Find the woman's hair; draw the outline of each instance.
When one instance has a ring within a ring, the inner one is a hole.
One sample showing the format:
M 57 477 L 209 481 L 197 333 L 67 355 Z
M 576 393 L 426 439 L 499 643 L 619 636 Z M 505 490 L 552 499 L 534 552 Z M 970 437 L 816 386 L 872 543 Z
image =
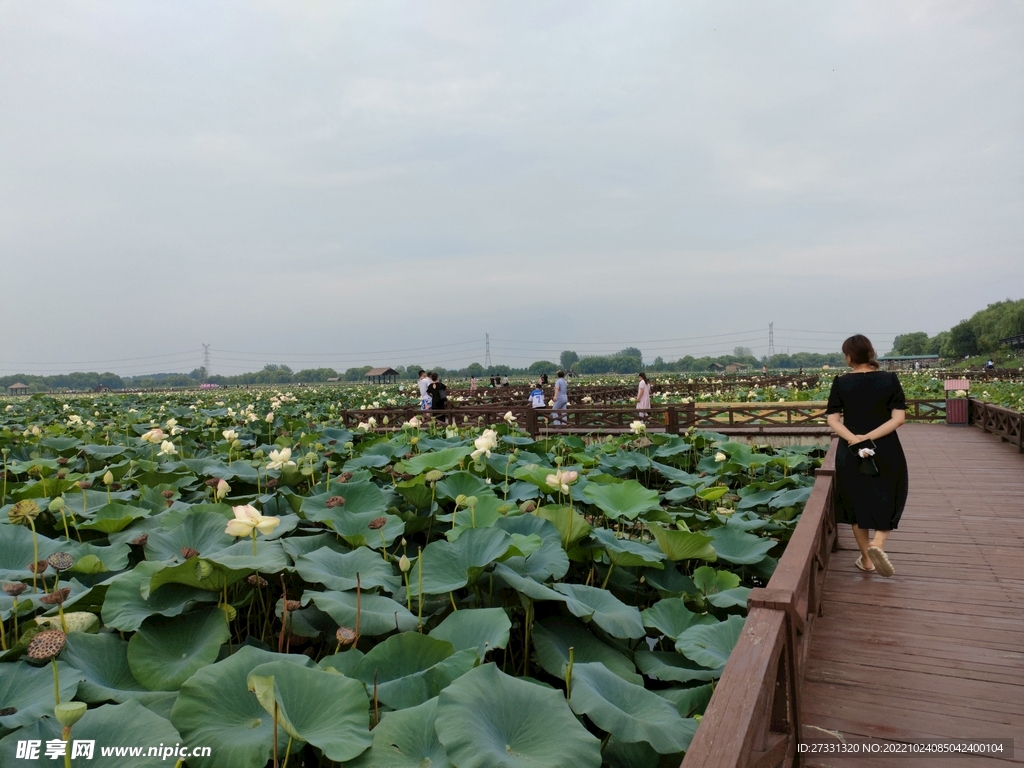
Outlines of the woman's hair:
M 852 365 L 867 365 L 873 368 L 877 369 L 879 365 L 876 358 L 876 353 L 870 340 L 864 335 L 857 334 L 848 338 L 843 342 L 842 349 L 843 354 L 848 357 Z
M 557 373 L 557 377 L 562 378 L 564 378 L 565 374 L 566 373 L 562 370 L 559 370 Z
M 438 381 L 438 375 L 436 372 L 432 372 L 428 375 L 430 379 L 435 382 Z
M 641 371 L 638 375 L 640 379 L 642 379 L 646 384 L 648 380 L 645 373 Z

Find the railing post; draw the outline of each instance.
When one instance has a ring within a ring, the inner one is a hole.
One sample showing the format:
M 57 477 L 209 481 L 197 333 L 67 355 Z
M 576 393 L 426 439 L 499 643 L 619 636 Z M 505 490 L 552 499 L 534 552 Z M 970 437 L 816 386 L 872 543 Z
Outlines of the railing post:
M 696 412 L 696 406 L 695 402 L 686 403 L 684 408 L 686 422 L 685 426 L 688 428 L 691 427 L 695 427 L 697 423 Z
M 667 409 L 666 433 L 678 435 L 679 433 L 679 423 L 678 412 L 674 406 L 670 405 Z
M 536 438 L 539 431 L 537 414 L 535 409 L 531 407 L 527 410 L 525 419 L 527 432 L 529 433 L 531 437 Z

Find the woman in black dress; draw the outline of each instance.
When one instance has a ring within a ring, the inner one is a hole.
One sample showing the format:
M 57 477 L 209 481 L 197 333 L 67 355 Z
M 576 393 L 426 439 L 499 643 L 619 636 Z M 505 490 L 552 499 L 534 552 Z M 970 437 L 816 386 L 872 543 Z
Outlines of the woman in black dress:
M 890 531 L 896 529 L 906 502 L 908 490 L 908 473 L 906 460 L 895 430 L 905 422 L 905 396 L 897 374 L 879 370 L 872 343 L 862 335 L 854 335 L 843 343 L 842 350 L 853 372 L 834 378 L 827 406 L 828 423 L 840 438 L 836 458 L 836 522 L 850 523 L 861 554 L 855 563 L 861 570 L 878 572 L 882 576 L 892 576 L 895 570 L 883 548 Z M 874 538 L 869 540 L 869 530 L 875 530 Z
M 448 405 L 447 398 L 447 391 L 446 387 L 436 372 L 430 372 L 429 377 L 431 382 L 427 388 L 427 394 L 431 399 L 431 411 L 442 411 L 446 410 Z M 448 422 L 445 416 L 435 416 L 436 420 L 440 422 Z

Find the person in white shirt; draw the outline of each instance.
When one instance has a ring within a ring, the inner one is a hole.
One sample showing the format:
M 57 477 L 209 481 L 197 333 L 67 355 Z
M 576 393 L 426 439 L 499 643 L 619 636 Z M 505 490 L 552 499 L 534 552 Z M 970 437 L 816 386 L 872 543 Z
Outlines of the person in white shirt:
M 432 401 L 431 397 L 427 394 L 427 389 L 431 383 L 431 379 L 427 375 L 425 371 L 421 369 L 418 373 L 418 386 L 420 394 L 420 404 L 421 410 L 430 410 Z

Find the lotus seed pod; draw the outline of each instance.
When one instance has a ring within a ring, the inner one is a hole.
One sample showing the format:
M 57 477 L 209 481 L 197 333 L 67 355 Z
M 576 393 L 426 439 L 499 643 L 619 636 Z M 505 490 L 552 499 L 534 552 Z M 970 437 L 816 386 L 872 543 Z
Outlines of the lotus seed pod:
M 353 643 L 356 639 L 355 631 L 350 628 L 342 626 L 336 632 L 336 638 L 340 646 L 347 646 Z
M 49 660 L 60 654 L 64 647 L 66 638 L 62 630 L 53 629 L 40 632 L 33 637 L 28 647 L 27 652 L 28 657 L 35 660 Z
M 200 579 L 207 579 L 213 574 L 214 569 L 211 563 L 205 560 L 199 560 L 197 564 L 197 573 Z
M 24 593 L 28 585 L 22 582 L 5 582 L 2 587 L 5 594 L 12 597 L 16 597 Z
M 92 488 L 92 483 L 89 481 L 80 481 L 76 483 L 78 488 L 84 491 Z
M 8 513 L 10 522 L 16 524 L 25 524 L 30 520 L 34 521 L 38 516 L 40 512 L 40 508 L 36 502 L 30 499 L 24 499 L 14 504 Z
M 69 596 L 71 591 L 69 587 L 65 587 L 56 590 L 39 598 L 40 603 L 47 605 L 61 605 Z
M 181 553 L 182 557 L 186 560 L 199 555 L 199 551 L 193 548 L 185 546 L 181 548 Z
M 380 516 L 373 519 L 367 526 L 372 530 L 378 530 L 382 528 L 386 525 L 387 521 L 387 516 Z
M 345 505 L 345 498 L 341 496 L 335 495 L 328 498 L 324 505 L 328 508 L 336 508 Z
M 507 515 L 515 506 L 506 504 L 497 508 L 497 513 L 503 515 Z
M 532 513 L 536 508 L 536 503 L 531 500 L 527 500 L 520 504 L 519 507 L 520 511 L 525 514 Z
M 57 552 L 50 555 L 46 560 L 55 571 L 62 572 L 68 570 L 74 565 L 74 559 L 68 552 Z
M 28 570 L 36 574 L 40 574 L 46 571 L 49 567 L 49 563 L 45 560 L 41 560 L 34 563 L 28 565 Z
M 87 705 L 82 702 L 67 702 L 56 705 L 54 710 L 54 714 L 59 723 L 66 728 L 70 728 L 78 722 L 85 713 L 87 709 Z
M 425 480 L 434 484 L 444 478 L 444 474 L 441 470 L 435 470 L 428 471 L 425 476 Z
M 148 534 L 144 533 L 133 539 L 130 543 L 133 545 L 143 547 L 148 543 Z
M 289 612 L 293 612 L 299 610 L 301 607 L 301 601 L 292 599 L 284 601 L 284 605 L 285 609 Z
M 218 606 L 226 615 L 227 621 L 232 621 L 236 618 L 237 614 L 237 610 L 232 606 L 228 604 L 222 604 Z
M 469 496 L 465 498 L 465 506 L 470 507 L 475 507 L 478 503 L 478 498 L 475 496 Z
M 65 504 L 63 497 L 58 497 L 50 501 L 48 505 L 48 510 L 52 513 L 58 513 L 64 508 Z
M 457 505 L 461 506 L 465 505 L 467 498 L 465 494 L 459 494 L 455 500 Z
M 407 573 L 411 567 L 411 563 L 409 559 L 406 555 L 402 555 L 399 561 L 399 565 L 400 569 L 403 573 Z
M 252 574 L 246 579 L 249 584 L 255 587 L 265 587 L 268 585 L 268 581 L 262 577 L 257 574 Z

